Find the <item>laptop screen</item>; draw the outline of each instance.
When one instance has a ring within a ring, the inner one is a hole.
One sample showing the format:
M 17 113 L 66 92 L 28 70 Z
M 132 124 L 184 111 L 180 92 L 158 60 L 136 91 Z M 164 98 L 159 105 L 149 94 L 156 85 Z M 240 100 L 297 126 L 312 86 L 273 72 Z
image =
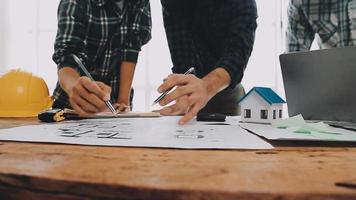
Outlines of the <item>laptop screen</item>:
M 310 120 L 339 121 L 356 122 L 356 47 L 347 47 L 345 48 L 338 48 L 323 50 L 285 54 L 281 55 L 280 58 L 282 72 L 288 107 L 289 115 L 293 116 L 301 113 L 305 119 Z

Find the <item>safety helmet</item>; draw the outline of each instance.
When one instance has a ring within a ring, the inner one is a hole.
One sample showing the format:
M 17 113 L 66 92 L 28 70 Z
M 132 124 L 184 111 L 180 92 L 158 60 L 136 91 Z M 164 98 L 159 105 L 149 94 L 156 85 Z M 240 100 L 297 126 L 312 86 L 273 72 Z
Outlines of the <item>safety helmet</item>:
M 18 69 L 19 70 L 12 70 L 0 77 L 0 117 L 35 117 L 40 112 L 50 108 L 52 105 L 52 100 L 49 94 L 48 88 L 45 82 L 42 78 L 36 76 L 31 73 L 22 71 Z

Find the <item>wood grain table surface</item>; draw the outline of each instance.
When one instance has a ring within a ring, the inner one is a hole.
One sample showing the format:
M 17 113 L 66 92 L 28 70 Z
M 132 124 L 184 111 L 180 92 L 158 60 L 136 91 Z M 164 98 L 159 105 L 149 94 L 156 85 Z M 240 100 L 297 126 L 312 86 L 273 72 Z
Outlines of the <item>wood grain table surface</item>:
M 356 199 L 356 189 L 336 186 L 337 182 L 356 180 L 356 147 L 325 147 L 319 146 L 277 147 L 272 150 L 257 151 L 253 150 L 187 150 L 144 148 L 126 148 L 70 145 L 6 142 L 0 142 L 0 199 L 150 199 L 155 200 L 166 199 L 170 200 L 181 199 L 193 200 L 200 199 L 234 200 L 239 199 L 277 200 L 288 199 L 292 200 L 299 199 Z M 0 119 L 0 128 L 7 128 L 21 125 L 38 124 L 36 119 Z

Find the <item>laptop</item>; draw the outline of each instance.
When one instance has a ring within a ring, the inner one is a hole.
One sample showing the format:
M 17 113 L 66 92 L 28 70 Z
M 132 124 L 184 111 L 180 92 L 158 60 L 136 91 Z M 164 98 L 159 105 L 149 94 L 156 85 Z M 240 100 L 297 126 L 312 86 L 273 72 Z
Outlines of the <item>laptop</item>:
M 356 47 L 346 47 L 344 48 L 338 48 L 305 52 L 292 53 L 280 55 L 280 60 L 284 85 L 288 106 L 289 116 L 294 116 L 300 114 L 307 120 L 311 120 L 324 121 L 332 125 L 356 130 Z

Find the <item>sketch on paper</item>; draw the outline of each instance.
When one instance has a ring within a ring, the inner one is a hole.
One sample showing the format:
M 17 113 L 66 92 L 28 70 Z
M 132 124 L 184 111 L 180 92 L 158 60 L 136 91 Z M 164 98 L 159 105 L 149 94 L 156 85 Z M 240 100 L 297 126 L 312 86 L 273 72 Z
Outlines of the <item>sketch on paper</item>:
M 106 146 L 141 147 L 175 148 L 192 149 L 269 149 L 273 148 L 270 144 L 243 129 L 237 125 L 209 125 L 196 122 L 183 126 L 177 125 L 178 117 L 164 117 L 160 118 L 149 118 L 144 119 L 140 118 L 100 119 L 93 119 L 50 124 L 27 126 L 0 130 L 0 141 L 18 141 L 31 142 L 54 143 L 85 145 Z
M 79 124 L 72 124 L 68 125 L 58 128 L 58 135 L 64 137 L 87 137 L 92 138 L 115 139 L 132 139 L 132 135 L 133 131 L 126 127 L 131 126 L 131 123 L 123 122 L 114 124 L 110 124 L 103 122 L 90 123 L 88 122 L 79 122 Z
M 203 130 L 188 130 L 178 129 L 180 130 L 176 130 L 176 135 L 174 136 L 178 139 L 203 139 L 204 137 L 204 135 L 202 135 L 206 132 Z M 212 131 L 213 131 L 213 129 L 209 130 Z

